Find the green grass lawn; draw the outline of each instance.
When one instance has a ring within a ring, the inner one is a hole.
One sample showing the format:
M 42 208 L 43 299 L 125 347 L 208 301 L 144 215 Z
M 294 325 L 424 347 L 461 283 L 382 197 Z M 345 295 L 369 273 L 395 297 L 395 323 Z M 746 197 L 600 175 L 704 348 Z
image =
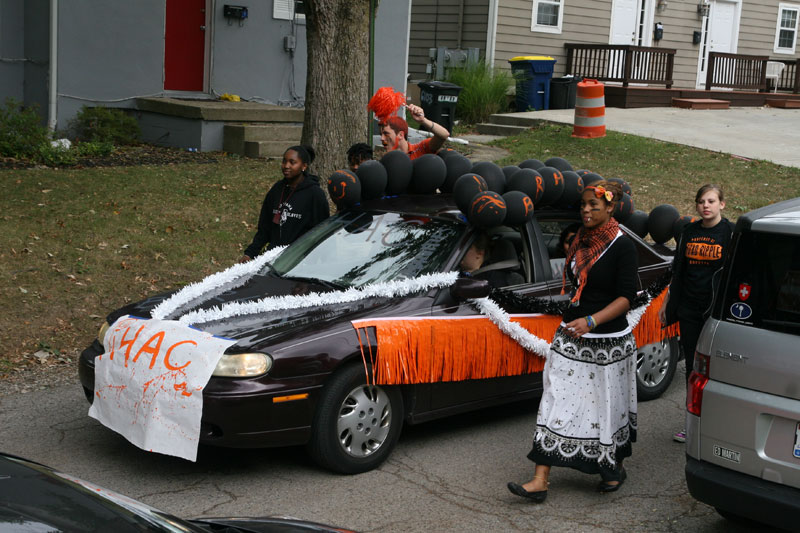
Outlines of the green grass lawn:
M 94 337 L 106 314 L 124 303 L 199 280 L 236 262 L 253 235 L 263 196 L 280 175 L 277 161 L 243 160 L 221 157 L 219 162 L 75 169 L 0 170 L 0 218 L 3 227 L 0 255 L 0 377 L 23 365 L 38 364 L 33 354 L 41 350 L 55 355 L 47 360 L 72 363 L 80 352 Z M 498 164 L 515 164 L 529 158 L 565 157 L 576 168 L 587 168 L 607 177 L 622 177 L 631 183 L 636 206 L 647 211 L 662 203 L 674 204 L 682 214 L 694 214 L 694 193 L 702 183 L 716 182 L 726 190 L 729 218 L 772 202 L 800 196 L 800 170 L 612 132 L 602 139 L 572 139 L 570 126 L 546 125 L 496 143 L 513 153 Z

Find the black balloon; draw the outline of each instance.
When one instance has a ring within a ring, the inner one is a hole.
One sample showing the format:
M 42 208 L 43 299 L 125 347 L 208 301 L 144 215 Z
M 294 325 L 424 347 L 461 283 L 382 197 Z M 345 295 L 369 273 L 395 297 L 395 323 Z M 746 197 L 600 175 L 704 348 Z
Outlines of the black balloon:
M 453 192 L 454 185 L 458 178 L 465 174 L 470 172 L 472 167 L 472 162 L 463 155 L 457 153 L 447 157 L 444 159 L 446 167 L 446 178 L 444 183 L 442 184 L 441 189 L 444 192 Z
M 490 191 L 494 191 L 501 195 L 506 190 L 505 175 L 499 166 L 492 162 L 478 162 L 472 166 L 472 172 L 481 175 L 486 181 Z
M 542 175 L 544 183 L 544 193 L 539 203 L 543 206 L 556 205 L 564 191 L 564 181 L 563 174 L 556 168 L 544 166 L 537 171 Z
M 529 168 L 523 168 L 516 172 L 509 180 L 507 184 L 507 190 L 513 190 L 520 191 L 526 194 L 533 200 L 534 204 L 539 203 L 544 192 L 544 181 L 541 175 L 536 170 Z
M 488 191 L 488 186 L 485 180 L 479 175 L 472 173 L 467 173 L 458 178 L 454 186 L 453 193 L 455 202 L 459 209 L 464 213 L 468 213 L 470 203 L 472 199 L 478 192 Z
M 413 161 L 413 170 L 411 184 L 411 189 L 413 193 L 423 194 L 432 193 L 445 183 L 447 170 L 446 165 L 443 159 L 434 154 L 424 154 Z
M 517 165 L 521 168 L 530 168 L 536 170 L 546 165 L 543 162 L 537 159 L 528 159 L 522 162 Z
M 590 185 L 595 182 L 603 180 L 604 178 L 598 174 L 593 172 L 589 172 L 582 175 L 581 176 L 584 184 L 584 188 Z
M 633 201 L 629 195 L 623 192 L 621 196 L 616 203 L 613 215 L 617 220 L 619 222 L 624 224 L 633 213 L 635 209 Z
M 634 211 L 623 224 L 630 229 L 641 238 L 643 238 L 647 235 L 648 229 L 647 230 L 648 222 L 648 215 L 646 212 L 639 210 L 634 210 Z
M 492 191 L 482 191 L 477 194 L 471 199 L 467 216 L 469 222 L 477 227 L 486 228 L 502 225 L 506 217 L 507 209 L 505 202 L 499 193 Z
M 361 182 L 361 196 L 365 200 L 383 197 L 388 181 L 388 177 L 386 169 L 380 161 L 374 160 L 369 160 L 361 163 L 356 171 L 356 174 Z
M 345 169 L 341 169 L 334 172 L 327 180 L 327 188 L 332 201 L 336 204 L 338 208 L 343 209 L 354 205 L 360 202 L 361 198 L 361 184 L 359 179 L 356 174 L 349 170 Z
M 570 163 L 566 160 L 560 157 L 551 157 L 544 161 L 544 166 L 556 168 L 562 172 L 567 171 L 572 171 L 574 170 Z
M 387 178 L 386 193 L 392 195 L 402 194 L 407 192 L 411 180 L 413 168 L 412 161 L 406 153 L 399 150 L 388 151 L 380 160 L 386 170 Z
M 672 231 L 674 223 L 680 216 L 678 211 L 674 206 L 667 204 L 662 204 L 654 208 L 648 216 L 648 232 L 654 241 L 660 244 L 665 242 L 672 238 Z
M 623 192 L 629 194 L 627 195 L 631 195 L 632 190 L 631 187 L 624 179 L 620 178 L 608 178 L 609 183 L 610 182 L 614 182 L 619 184 Z
M 504 174 L 506 179 L 506 183 L 507 183 L 511 176 L 521 168 L 515 165 L 509 165 L 507 166 L 502 167 L 502 170 Z
M 534 205 L 532 199 L 526 194 L 520 191 L 513 190 L 505 193 L 502 197 L 506 205 L 507 210 L 504 224 L 510 226 L 518 226 L 523 224 L 534 217 Z
M 446 160 L 449 156 L 456 154 L 461 155 L 460 152 L 457 151 L 451 148 L 441 148 L 437 153 L 441 158 Z
M 672 233 L 673 237 L 677 243 L 686 225 L 687 225 L 698 220 L 696 217 L 688 215 L 683 215 L 678 217 L 673 224 Z
M 564 190 L 559 201 L 559 206 L 566 208 L 575 208 L 579 206 L 581 197 L 584 187 L 582 178 L 575 171 L 564 171 L 562 174 L 564 178 Z
M 587 174 L 592 172 L 590 170 L 582 169 L 577 169 L 579 170 L 575 170 L 575 171 L 578 175 L 582 177 Z

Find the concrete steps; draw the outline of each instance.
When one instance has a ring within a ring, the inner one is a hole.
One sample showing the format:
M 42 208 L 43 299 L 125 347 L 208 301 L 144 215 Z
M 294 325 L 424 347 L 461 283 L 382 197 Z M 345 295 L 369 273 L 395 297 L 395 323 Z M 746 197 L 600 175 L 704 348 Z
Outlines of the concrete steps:
M 489 122 L 479 124 L 476 126 L 479 133 L 487 135 L 493 135 L 508 136 L 515 135 L 537 126 L 546 121 L 542 119 L 523 116 L 512 113 L 510 114 L 494 114 L 489 117 Z
M 136 101 L 138 119 L 144 140 L 154 144 L 186 148 L 198 148 L 202 151 L 224 151 L 250 157 L 280 157 L 287 147 L 300 142 L 305 109 L 279 106 L 254 102 L 233 102 L 208 99 L 140 98 Z
M 289 122 L 285 123 L 279 122 L 271 123 L 226 123 L 223 132 L 223 150 L 230 153 L 235 153 L 243 156 L 256 158 L 263 157 L 280 157 L 289 146 L 299 144 L 302 132 L 302 123 Z

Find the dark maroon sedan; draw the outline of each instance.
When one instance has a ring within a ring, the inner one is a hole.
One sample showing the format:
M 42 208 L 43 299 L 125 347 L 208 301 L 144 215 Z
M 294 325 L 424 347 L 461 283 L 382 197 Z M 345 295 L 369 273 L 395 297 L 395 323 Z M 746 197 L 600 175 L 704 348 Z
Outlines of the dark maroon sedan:
M 393 450 L 404 422 L 412 424 L 488 406 L 538 397 L 541 393 L 541 364 L 524 364 L 519 371 L 508 371 L 504 377 L 451 381 L 421 377 L 390 385 L 376 385 L 372 358 L 379 344 L 368 329 L 361 335 L 355 325 L 387 319 L 483 318 L 470 299 L 489 295 L 489 284 L 462 277 L 445 285 L 397 295 L 363 290 L 458 270 L 460 262 L 477 234 L 447 195 L 398 197 L 369 202 L 340 213 L 315 227 L 239 286 L 218 289 L 174 310 L 166 319 L 189 318 L 196 328 L 237 341 L 226 351 L 204 390 L 200 443 L 230 447 L 266 447 L 304 444 L 317 463 L 341 473 L 356 473 L 376 468 Z M 495 245 L 482 270 L 503 272 L 505 294 L 531 296 L 554 302 L 563 299 L 557 241 L 562 228 L 577 221 L 577 212 L 541 210 L 534 219 L 519 227 L 496 227 L 488 232 Z M 640 347 L 638 362 L 639 399 L 657 397 L 670 384 L 678 355 L 673 338 Z M 666 272 L 670 261 L 633 234 L 639 252 L 640 288 L 646 288 Z M 80 358 L 80 378 L 89 401 L 93 401 L 95 358 L 102 354 L 106 327 Z M 256 303 L 268 296 L 292 295 L 302 304 L 243 314 L 206 311 Z M 119 309 L 107 317 L 108 325 L 125 314 L 148 318 L 171 294 L 155 296 Z M 483 347 L 474 344 L 462 355 L 466 360 L 483 358 Z

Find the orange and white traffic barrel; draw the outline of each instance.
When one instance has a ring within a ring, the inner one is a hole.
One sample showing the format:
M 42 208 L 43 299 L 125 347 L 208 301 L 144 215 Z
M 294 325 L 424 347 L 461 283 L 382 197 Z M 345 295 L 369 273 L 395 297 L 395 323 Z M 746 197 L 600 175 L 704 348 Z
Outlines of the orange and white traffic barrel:
M 592 79 L 586 79 L 577 84 L 577 90 L 574 120 L 573 137 L 588 138 L 604 137 L 606 133 L 605 120 L 604 85 L 596 80 Z

